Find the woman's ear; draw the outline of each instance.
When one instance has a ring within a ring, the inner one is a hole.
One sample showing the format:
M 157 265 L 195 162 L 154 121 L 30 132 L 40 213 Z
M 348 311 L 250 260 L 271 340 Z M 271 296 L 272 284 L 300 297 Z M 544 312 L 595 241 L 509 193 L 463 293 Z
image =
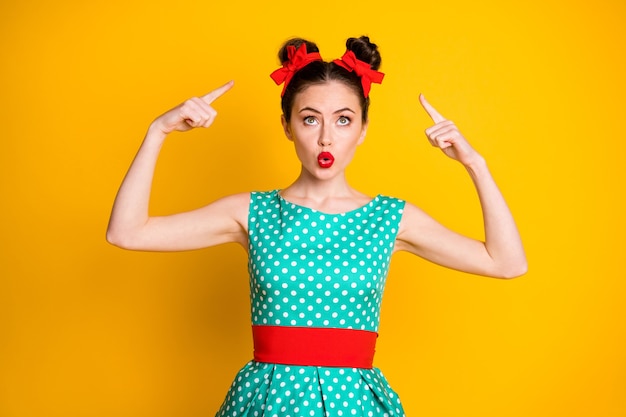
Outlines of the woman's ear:
M 358 145 L 361 145 L 364 141 L 366 136 L 367 130 L 369 123 L 369 119 L 363 123 L 361 134 L 358 141 Z
M 290 129 L 289 123 L 287 122 L 285 116 L 283 115 L 285 114 L 281 115 L 281 123 L 283 127 L 284 132 L 287 138 L 291 141 L 293 141 L 292 135 Z

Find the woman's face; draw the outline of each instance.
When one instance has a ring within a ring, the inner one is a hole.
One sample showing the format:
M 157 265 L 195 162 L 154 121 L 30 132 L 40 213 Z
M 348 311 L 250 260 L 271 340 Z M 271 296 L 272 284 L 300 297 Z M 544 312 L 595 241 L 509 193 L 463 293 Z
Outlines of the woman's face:
M 321 178 L 333 177 L 338 173 L 342 173 L 353 158 L 357 146 L 364 141 L 368 123 L 362 123 L 362 112 L 359 98 L 354 91 L 340 82 L 331 81 L 326 83 L 311 85 L 296 96 L 293 103 L 291 119 L 288 123 L 283 116 L 282 122 L 287 138 L 294 142 L 296 153 L 302 164 L 303 168 L 314 176 Z

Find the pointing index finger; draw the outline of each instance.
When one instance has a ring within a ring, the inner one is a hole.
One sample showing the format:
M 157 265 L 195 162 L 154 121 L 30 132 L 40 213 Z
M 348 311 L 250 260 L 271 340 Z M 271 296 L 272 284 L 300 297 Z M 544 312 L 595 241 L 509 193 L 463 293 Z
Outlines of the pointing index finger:
M 435 123 L 439 123 L 444 121 L 447 119 L 441 115 L 425 98 L 423 94 L 420 94 L 419 98 L 420 102 L 424 109 Z
M 210 92 L 202 97 L 203 100 L 208 104 L 210 104 L 218 98 L 220 97 L 226 92 L 231 89 L 234 84 L 234 83 L 233 79 L 225 84 Z

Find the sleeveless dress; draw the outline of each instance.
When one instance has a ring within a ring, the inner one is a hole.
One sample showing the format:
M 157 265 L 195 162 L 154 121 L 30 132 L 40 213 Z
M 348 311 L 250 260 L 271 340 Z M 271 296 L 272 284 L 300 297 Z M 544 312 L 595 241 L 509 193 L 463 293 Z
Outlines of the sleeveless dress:
M 329 214 L 288 202 L 280 196 L 279 190 L 251 193 L 248 222 L 249 230 L 249 268 L 252 324 L 256 326 L 290 326 L 363 330 L 377 332 L 381 302 L 390 260 L 404 206 L 404 200 L 378 195 L 361 208 L 339 214 Z M 216 417 L 261 417 L 405 416 L 398 396 L 379 369 L 289 365 L 257 362 L 252 360 L 239 371 Z

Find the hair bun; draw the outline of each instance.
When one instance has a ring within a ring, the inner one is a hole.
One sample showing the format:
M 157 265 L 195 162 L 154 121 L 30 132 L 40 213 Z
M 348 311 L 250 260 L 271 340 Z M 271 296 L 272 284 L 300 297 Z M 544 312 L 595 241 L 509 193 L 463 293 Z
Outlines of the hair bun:
M 364 62 L 369 63 L 371 68 L 375 70 L 379 70 L 381 63 L 381 56 L 378 50 L 378 46 L 370 41 L 369 37 L 365 36 L 361 36 L 358 38 L 349 38 L 346 42 L 346 48 L 352 51 L 358 59 Z
M 289 46 L 294 46 L 297 50 L 303 43 L 306 44 L 306 49 L 308 53 L 319 52 L 319 50 L 316 44 L 302 38 L 293 38 L 286 41 L 281 48 L 278 53 L 278 57 L 282 65 L 289 60 L 287 48 Z

